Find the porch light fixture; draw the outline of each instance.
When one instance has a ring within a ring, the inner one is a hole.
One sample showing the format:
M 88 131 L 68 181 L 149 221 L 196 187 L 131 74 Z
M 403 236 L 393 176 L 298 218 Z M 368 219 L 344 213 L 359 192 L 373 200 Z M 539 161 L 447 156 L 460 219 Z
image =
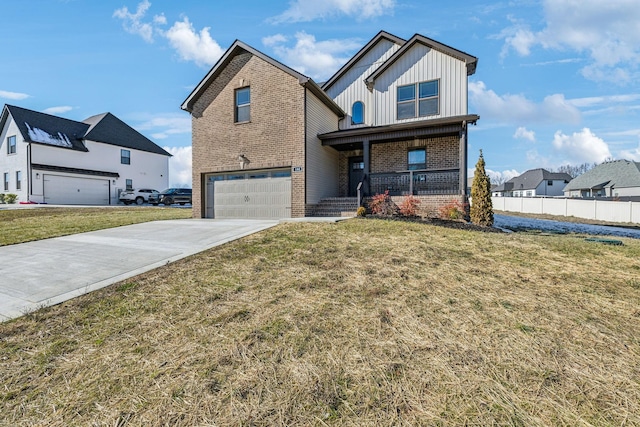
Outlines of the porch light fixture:
M 250 160 L 244 155 L 242 154 L 238 156 L 238 160 L 240 163 L 240 167 L 241 169 L 245 169 L 246 166 L 250 164 Z

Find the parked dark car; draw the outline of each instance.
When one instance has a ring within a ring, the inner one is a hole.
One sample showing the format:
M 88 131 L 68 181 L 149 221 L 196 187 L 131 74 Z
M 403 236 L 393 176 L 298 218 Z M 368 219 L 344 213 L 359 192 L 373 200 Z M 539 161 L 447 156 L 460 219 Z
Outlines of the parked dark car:
M 149 203 L 155 206 L 159 204 L 170 205 L 176 203 L 181 204 L 179 205 L 191 204 L 192 200 L 192 188 L 170 188 L 158 193 L 154 193 L 149 195 Z

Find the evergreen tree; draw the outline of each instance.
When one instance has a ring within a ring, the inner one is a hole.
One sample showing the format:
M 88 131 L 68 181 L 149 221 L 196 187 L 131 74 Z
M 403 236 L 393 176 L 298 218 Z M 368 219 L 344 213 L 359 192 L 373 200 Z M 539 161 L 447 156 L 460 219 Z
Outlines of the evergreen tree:
M 470 215 L 471 221 L 475 224 L 485 226 L 492 226 L 494 221 L 491 194 L 491 185 L 490 180 L 485 170 L 485 162 L 483 157 L 482 150 L 480 150 L 480 156 L 475 168 L 474 177 L 471 192 L 472 202 L 470 210 Z

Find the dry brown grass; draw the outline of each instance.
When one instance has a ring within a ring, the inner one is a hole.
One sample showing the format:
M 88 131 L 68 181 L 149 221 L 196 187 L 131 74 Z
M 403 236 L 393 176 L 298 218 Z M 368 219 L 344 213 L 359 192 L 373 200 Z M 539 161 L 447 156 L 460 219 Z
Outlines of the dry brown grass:
M 158 220 L 191 218 L 191 209 L 144 207 L 102 207 L 80 208 L 39 207 L 26 209 L 0 210 L 0 246 L 26 242 L 126 225 Z
M 423 425 L 640 425 L 640 241 L 623 238 L 625 246 L 598 245 L 573 236 L 504 235 L 438 228 L 430 225 L 372 220 L 353 220 L 336 224 L 286 224 L 184 260 L 124 282 L 0 326 L 0 425 L 188 426 L 201 425 L 356 425 L 360 426 Z

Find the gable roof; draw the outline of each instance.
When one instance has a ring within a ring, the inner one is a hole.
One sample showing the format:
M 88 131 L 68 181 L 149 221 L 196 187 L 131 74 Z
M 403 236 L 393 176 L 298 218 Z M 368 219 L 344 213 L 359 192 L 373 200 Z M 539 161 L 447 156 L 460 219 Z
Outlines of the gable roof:
M 616 161 L 606 162 L 599 165 L 573 179 L 564 189 L 563 191 L 595 189 L 599 189 L 609 187 L 623 188 L 630 187 L 640 187 L 640 163 L 627 160 L 618 160 Z
M 0 124 L 0 128 L 4 127 L 9 113 L 19 129 L 24 141 L 29 142 L 53 146 L 86 152 L 88 151 L 82 142 L 82 138 L 89 126 L 87 124 L 55 116 L 10 105 L 5 105 Z
M 344 117 L 345 113 L 312 79 L 298 72 L 274 59 L 239 40 L 235 40 L 234 42 L 185 100 L 181 106 L 182 109 L 191 113 L 195 103 L 211 84 L 229 64 L 234 57 L 242 53 L 247 52 L 259 58 L 298 79 L 300 84 L 311 91 L 315 95 L 328 107 L 336 114 L 340 117 Z
M 474 74 L 477 66 L 477 58 L 464 52 L 426 37 L 416 33 L 413 37 L 403 44 L 401 48 L 398 50 L 368 77 L 364 81 L 369 86 L 373 85 L 376 79 L 416 44 L 421 44 L 428 47 L 446 54 L 458 59 L 466 63 L 467 73 L 468 76 Z
M 348 71 L 356 63 L 374 47 L 382 40 L 388 40 L 400 46 L 401 46 L 407 42 L 403 39 L 384 31 L 381 31 L 362 48 L 342 67 L 327 81 L 322 84 L 322 89 L 326 91 Z
M 0 122 L 0 128 L 4 127 L 9 113 L 19 129 L 24 141 L 86 152 L 88 151 L 83 142 L 87 140 L 169 156 L 169 153 L 150 140 L 110 113 L 105 113 L 91 117 L 82 122 L 72 120 L 6 104 Z
M 89 128 L 87 132 L 84 136 L 84 139 L 127 148 L 169 156 L 172 156 L 168 152 L 128 125 L 111 113 L 104 113 L 99 115 L 93 116 L 83 121 L 83 123 L 88 124 Z
M 536 188 L 542 182 L 548 180 L 561 180 L 569 182 L 572 179 L 570 175 L 566 173 L 553 173 L 541 168 L 530 170 L 514 178 L 506 182 L 513 184 L 511 190 L 531 190 Z M 507 187 L 505 184 L 505 190 Z

